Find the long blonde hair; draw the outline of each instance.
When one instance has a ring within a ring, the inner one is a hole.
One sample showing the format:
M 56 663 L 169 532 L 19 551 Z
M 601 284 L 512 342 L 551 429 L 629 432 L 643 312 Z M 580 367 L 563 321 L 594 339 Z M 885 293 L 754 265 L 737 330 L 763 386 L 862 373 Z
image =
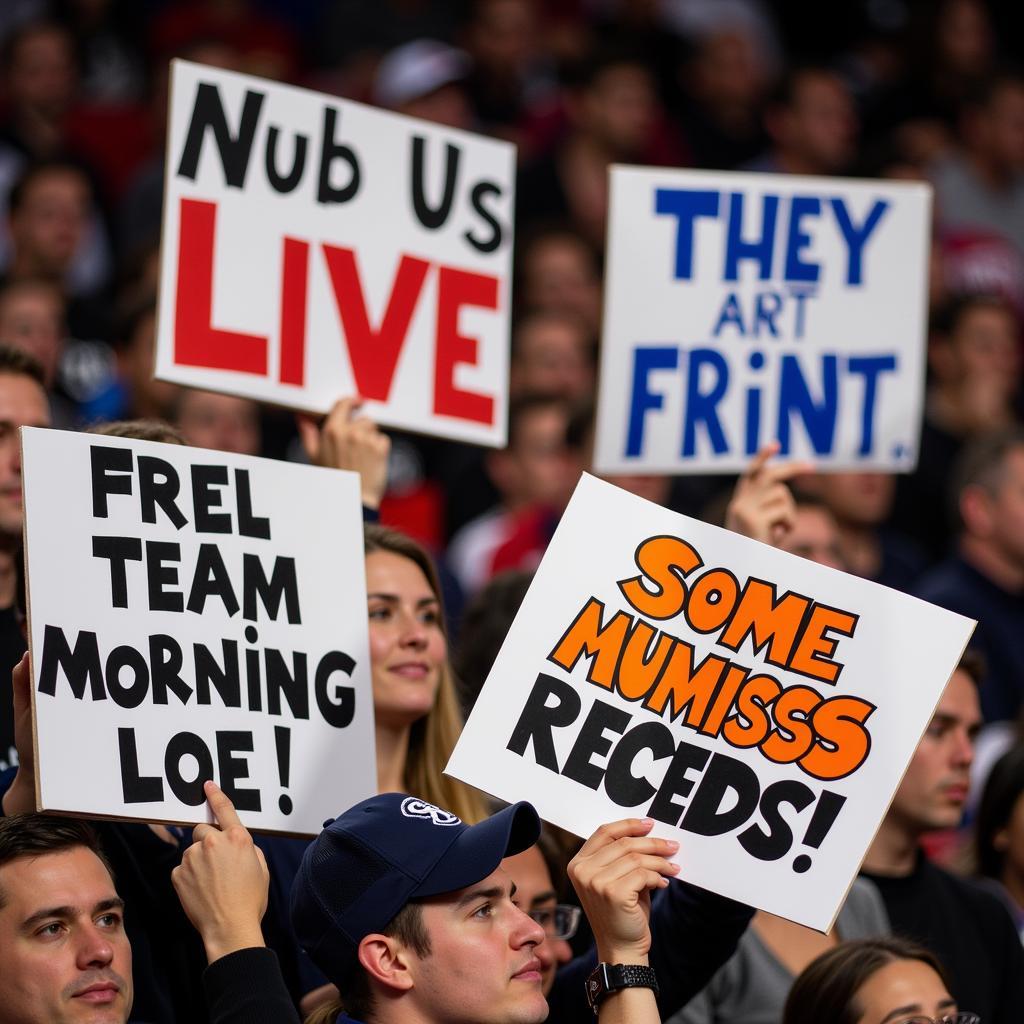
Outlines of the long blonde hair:
M 486 801 L 480 792 L 443 774 L 443 769 L 461 733 L 463 721 L 450 662 L 446 654 L 441 670 L 437 695 L 430 711 L 411 726 L 403 783 L 408 792 L 453 812 L 468 823 L 476 823 L 489 816 Z M 429 555 L 418 543 L 398 531 L 375 524 L 366 524 L 364 528 L 364 548 L 366 556 L 378 551 L 389 552 L 412 561 L 421 569 L 435 597 L 442 604 L 442 596 L 435 568 Z M 441 628 L 447 641 L 447 632 L 442 613 Z

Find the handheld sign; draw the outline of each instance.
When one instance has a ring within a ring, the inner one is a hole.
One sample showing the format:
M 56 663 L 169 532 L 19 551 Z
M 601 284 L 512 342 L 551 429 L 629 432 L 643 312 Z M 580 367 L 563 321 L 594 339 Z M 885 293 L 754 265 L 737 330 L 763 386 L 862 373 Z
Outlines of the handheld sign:
M 506 433 L 514 146 L 313 92 L 177 60 L 172 63 L 156 367 L 158 378 L 321 413 L 344 395 L 360 395 L 369 414 L 382 424 L 491 446 L 504 446 Z
M 188 823 L 208 820 L 202 782 L 211 777 L 225 790 L 249 828 L 315 835 L 325 819 L 376 791 L 376 778 L 361 514 L 358 475 L 166 444 L 34 428 L 22 428 L 26 558 L 37 770 L 37 802 L 40 809 L 97 816 Z
M 814 460 L 820 468 L 911 471 L 916 463 L 923 400 L 931 190 L 929 185 L 789 176 L 614 167 L 611 171 L 608 259 L 594 466 L 605 472 L 740 472 L 763 444 L 778 439 L 782 455 Z
M 822 931 L 828 929 L 974 626 L 972 621 L 896 592 L 663 509 L 587 475 L 575 492 L 450 760 L 447 772 L 506 801 L 529 799 L 547 821 L 587 837 L 603 822 L 631 816 L 654 818 L 656 834 L 679 841 L 682 877 L 701 886 Z

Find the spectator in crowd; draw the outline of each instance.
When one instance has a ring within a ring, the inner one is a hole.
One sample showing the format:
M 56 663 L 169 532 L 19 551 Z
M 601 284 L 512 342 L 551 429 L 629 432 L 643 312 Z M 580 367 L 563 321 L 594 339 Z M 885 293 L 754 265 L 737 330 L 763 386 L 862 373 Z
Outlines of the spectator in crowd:
M 133 1004 L 132 952 L 124 925 L 124 901 L 119 897 L 108 863 L 91 828 L 83 822 L 33 815 L 0 819 L 0 947 L 3 951 L 6 982 L 1 1019 L 8 1024 L 43 1024 L 66 1021 L 125 1024 Z
M 259 405 L 251 399 L 188 388 L 183 388 L 177 400 L 174 420 L 175 424 L 190 445 L 244 455 L 259 455 L 261 451 L 261 435 Z
M 1024 743 L 1018 742 L 998 759 L 990 771 L 983 790 L 974 827 L 974 847 L 977 871 L 980 877 L 991 880 L 1013 918 L 1024 942 Z
M 117 375 L 109 394 L 102 397 L 109 410 L 105 418 L 120 419 L 149 419 L 172 420 L 180 389 L 177 385 L 154 379 L 156 347 L 156 305 L 154 295 L 148 294 L 140 297 L 123 311 L 116 351 Z
M 881 472 L 830 472 L 802 478 L 798 486 L 803 493 L 817 495 L 834 518 L 838 531 L 842 565 L 854 574 L 896 589 L 908 591 L 923 571 L 927 563 L 924 555 L 909 539 L 884 526 L 892 509 L 897 477 Z
M 16 560 L 23 533 L 23 510 L 19 426 L 48 426 L 50 422 L 49 406 L 43 382 L 43 369 L 32 357 L 15 348 L 0 343 L 0 761 L 4 768 L 16 763 L 14 725 L 11 711 L 10 672 L 25 653 L 26 645 L 16 610 L 17 577 Z
M 451 127 L 469 129 L 473 127 L 473 114 L 465 87 L 465 80 L 469 72 L 470 60 L 464 52 L 444 43 L 428 39 L 419 39 L 403 45 L 388 53 L 378 67 L 373 90 L 374 103 L 382 107 Z
M 517 239 L 517 263 L 516 286 L 519 290 L 519 305 L 526 310 L 574 316 L 581 320 L 595 337 L 599 332 L 602 312 L 601 307 L 602 298 L 600 274 L 594 250 L 580 235 L 569 229 L 556 227 L 535 230 L 524 239 Z
M 950 991 L 959 1004 L 979 1014 L 986 1024 L 1008 1024 L 1019 1019 L 1020 1006 L 1024 1005 L 1024 953 L 1011 920 L 1000 900 L 975 883 L 951 874 L 927 860 L 919 846 L 923 837 L 934 830 L 954 828 L 959 822 L 966 802 L 975 735 L 981 725 L 976 662 L 967 656 L 952 675 L 865 858 L 861 874 L 876 885 L 882 896 L 893 932 L 921 943 L 938 957 L 949 972 Z
M 571 402 L 585 401 L 592 396 L 595 380 L 595 356 L 593 339 L 584 322 L 570 314 L 538 311 L 522 316 L 514 327 L 512 337 L 509 391 L 512 398 L 533 393 L 554 395 Z
M 747 165 L 746 169 L 766 172 L 817 175 L 839 174 L 848 171 L 856 153 L 858 130 L 856 110 L 847 86 L 839 76 L 823 67 L 808 66 L 793 69 L 785 75 L 767 109 L 766 127 L 773 144 L 768 151 Z
M 991 77 L 964 102 L 960 125 L 961 153 L 953 152 L 936 161 L 929 173 L 935 188 L 939 225 L 944 228 L 984 228 L 1006 237 L 1020 249 L 1024 249 L 1024 80 L 1015 74 L 998 74 Z
M 941 509 L 948 505 L 950 469 L 966 441 L 981 434 L 1011 427 L 1017 420 L 1015 403 L 1021 380 L 1020 327 L 1018 316 L 1006 301 L 988 294 L 954 298 L 938 312 L 933 322 L 929 350 L 930 381 L 928 385 L 917 470 L 899 479 L 893 517 L 896 527 L 925 546 L 932 559 L 945 557 L 952 537 L 946 516 L 920 516 L 921 508 Z
M 520 396 L 509 408 L 508 448 L 487 453 L 487 471 L 501 497 L 501 504 L 463 527 L 453 538 L 448 551 L 449 565 L 467 595 L 473 595 L 496 572 L 504 568 L 534 568 L 550 537 L 556 519 L 563 509 L 576 482 L 577 473 L 566 444 L 569 410 L 563 399 L 555 396 L 532 394 Z M 506 549 L 506 564 L 499 564 L 498 556 L 502 548 L 514 541 L 516 550 Z
M 951 493 L 955 497 L 960 529 L 956 553 L 924 576 L 917 587 L 918 596 L 979 621 L 971 643 L 983 654 L 987 667 L 980 688 L 981 706 L 987 723 L 1016 719 L 1024 696 L 1019 669 L 1024 652 L 1024 598 L 1024 522 L 1018 509 L 1024 497 L 1024 430 L 1017 428 L 981 437 L 965 450 L 955 469 Z
M 838 1023 L 908 1020 L 957 1020 L 957 1001 L 952 997 L 943 966 L 931 951 L 900 938 L 877 938 L 845 943 L 822 955 L 806 968 L 794 984 L 785 1008 L 781 1024 L 819 1024 L 825 1020 Z

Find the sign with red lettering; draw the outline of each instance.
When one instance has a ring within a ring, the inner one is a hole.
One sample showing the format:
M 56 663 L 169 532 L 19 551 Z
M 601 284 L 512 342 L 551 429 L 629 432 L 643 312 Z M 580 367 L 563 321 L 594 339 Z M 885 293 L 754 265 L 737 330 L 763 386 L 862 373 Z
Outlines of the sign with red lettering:
M 362 516 L 357 474 L 167 444 L 45 429 L 22 429 L 31 666 L 39 809 L 106 817 L 194 824 L 209 820 L 202 784 L 212 778 L 226 791 L 249 828 L 315 836 L 325 819 L 376 791 L 375 747 L 364 573 Z
M 565 513 L 445 771 L 505 801 L 530 800 L 546 820 L 585 837 L 606 821 L 647 816 L 656 822 L 654 834 L 679 841 L 680 878 L 824 932 L 831 924 L 976 623 L 944 609 L 664 509 L 591 476 L 584 476 Z
M 368 414 L 384 425 L 498 447 L 505 444 L 515 148 L 504 143 L 318 93 L 181 61 L 174 61 L 169 116 L 156 377 L 176 383 L 231 393 L 312 412 L 326 412 L 340 396 L 359 395 Z

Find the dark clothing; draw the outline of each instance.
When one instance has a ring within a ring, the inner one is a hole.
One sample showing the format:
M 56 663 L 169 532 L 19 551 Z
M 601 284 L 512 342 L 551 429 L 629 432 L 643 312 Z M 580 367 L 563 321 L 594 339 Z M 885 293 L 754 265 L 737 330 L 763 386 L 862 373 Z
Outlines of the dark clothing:
M 663 1019 L 677 1011 L 704 987 L 715 973 L 732 955 L 753 914 L 749 907 L 681 881 L 672 881 L 667 888 L 654 894 L 652 900 L 651 923 L 652 941 L 650 962 L 656 973 L 659 985 L 658 1006 Z M 592 949 L 559 970 L 548 999 L 550 1009 L 548 1024 L 592 1023 L 595 1018 L 585 996 L 585 981 L 596 965 L 596 950 Z
M 984 1024 L 1019 1024 L 1024 1003 L 1024 949 L 1006 909 L 997 898 L 974 882 L 956 877 L 931 863 L 921 853 L 912 875 L 896 878 L 861 872 L 880 890 L 894 933 L 911 939 L 934 951 L 948 971 L 952 993 L 961 1009 L 979 1014 Z
M 958 556 L 953 556 L 923 577 L 916 588 L 918 597 L 977 620 L 978 624 L 970 643 L 985 656 L 986 672 L 980 686 L 981 706 L 986 722 L 1013 720 L 1017 717 L 1024 694 L 1024 681 L 1019 667 L 1024 664 L 1024 594 L 1008 593 Z
M 255 947 L 237 951 L 217 960 L 206 969 L 203 980 L 211 1024 L 300 1024 L 300 1018 L 287 992 L 275 954 L 268 949 Z
M 17 754 L 14 742 L 13 699 L 11 676 L 12 671 L 21 659 L 27 648 L 24 637 L 18 624 L 14 606 L 0 610 L 0 770 L 17 766 Z

